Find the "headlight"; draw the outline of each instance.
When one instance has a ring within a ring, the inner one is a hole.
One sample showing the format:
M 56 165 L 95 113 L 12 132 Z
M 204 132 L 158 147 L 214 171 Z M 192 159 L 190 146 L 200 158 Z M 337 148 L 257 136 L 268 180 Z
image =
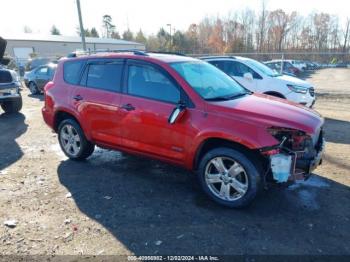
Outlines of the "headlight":
M 310 141 L 312 142 L 311 138 L 309 135 L 302 131 L 294 129 L 277 127 L 271 127 L 266 130 L 275 138 L 284 145 L 282 146 L 288 148 L 291 150 L 303 150 L 305 147 L 305 142 Z
M 287 87 L 293 92 L 305 94 L 307 93 L 308 89 L 309 88 L 305 87 L 294 85 L 287 84 Z

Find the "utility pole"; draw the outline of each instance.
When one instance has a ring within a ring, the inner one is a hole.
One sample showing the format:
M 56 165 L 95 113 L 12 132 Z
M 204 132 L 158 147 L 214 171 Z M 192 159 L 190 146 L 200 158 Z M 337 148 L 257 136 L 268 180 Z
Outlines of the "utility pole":
M 80 0 L 76 0 L 78 12 L 79 21 L 81 37 L 83 48 L 84 51 L 86 51 L 85 33 L 85 31 L 83 25 L 82 17 L 81 13 Z
M 169 51 L 173 50 L 172 49 L 172 25 L 171 24 L 167 24 L 167 26 L 168 26 L 170 30 L 169 29 L 170 34 L 170 38 Z

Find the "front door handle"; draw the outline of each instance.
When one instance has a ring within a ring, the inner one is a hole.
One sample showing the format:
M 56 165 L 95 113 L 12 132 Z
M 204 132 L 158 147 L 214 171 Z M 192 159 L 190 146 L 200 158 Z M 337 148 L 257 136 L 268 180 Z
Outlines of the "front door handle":
M 77 95 L 73 97 L 74 100 L 79 101 L 83 100 L 83 97 L 81 95 Z
M 126 104 L 121 107 L 121 108 L 127 111 L 131 111 L 135 110 L 135 107 L 133 105 L 129 104 Z

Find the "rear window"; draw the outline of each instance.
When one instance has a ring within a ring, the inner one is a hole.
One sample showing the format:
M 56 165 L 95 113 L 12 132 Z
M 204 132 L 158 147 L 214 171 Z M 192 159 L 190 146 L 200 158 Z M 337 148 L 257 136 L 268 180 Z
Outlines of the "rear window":
M 80 60 L 76 61 L 66 61 L 63 66 L 64 76 L 64 81 L 70 84 L 77 85 L 80 81 L 81 74 L 81 70 L 84 64 L 84 61 Z
M 9 71 L 1 70 L 0 71 L 0 83 L 11 83 L 13 81 L 11 73 Z

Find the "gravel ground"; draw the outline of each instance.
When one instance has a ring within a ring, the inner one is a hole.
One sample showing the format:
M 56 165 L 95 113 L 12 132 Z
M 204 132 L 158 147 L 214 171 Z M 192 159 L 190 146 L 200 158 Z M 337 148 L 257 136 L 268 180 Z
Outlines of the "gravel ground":
M 162 163 L 121 153 L 98 149 L 87 161 L 79 163 L 70 161 L 61 153 L 56 137 L 43 122 L 40 110 L 43 103 L 41 96 L 30 96 L 27 90 L 23 90 L 24 106 L 21 114 L 9 116 L 0 113 L 0 254 L 64 254 L 68 255 L 125 254 L 147 255 L 160 254 L 174 255 L 185 254 L 213 254 L 217 255 L 232 254 L 350 254 L 350 121 L 350 69 L 325 69 L 307 75 L 307 80 L 315 84 L 318 97 L 316 108 L 326 119 L 326 133 L 327 145 L 324 163 L 310 180 L 284 188 L 272 188 L 264 193 L 248 208 L 240 210 L 232 210 L 218 206 L 207 199 L 199 190 L 195 183 L 191 173 Z M 15 220 L 16 226 L 11 228 L 3 224 L 8 220 Z

